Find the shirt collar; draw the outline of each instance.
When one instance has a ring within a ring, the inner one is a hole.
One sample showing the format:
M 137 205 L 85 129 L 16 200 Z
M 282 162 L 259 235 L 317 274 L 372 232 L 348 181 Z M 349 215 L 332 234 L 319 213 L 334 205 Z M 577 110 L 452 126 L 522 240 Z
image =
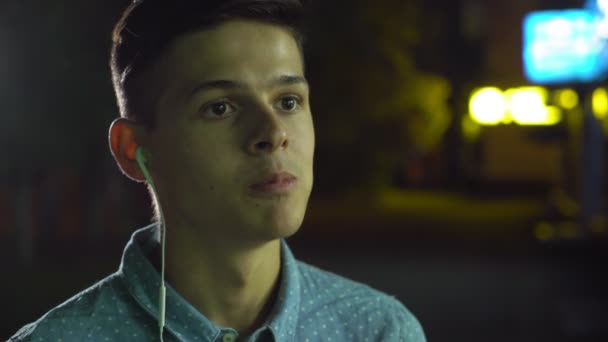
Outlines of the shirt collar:
M 138 230 L 134 232 L 124 251 L 119 273 L 124 280 L 130 293 L 140 305 L 144 309 L 158 321 L 159 315 L 158 305 L 159 301 L 160 274 L 146 256 L 159 244 L 159 233 L 158 224 L 154 224 Z M 221 333 L 221 328 L 212 323 L 175 291 L 170 284 L 166 283 L 166 296 L 165 329 L 171 331 L 179 337 L 186 338 L 190 336 L 200 336 L 206 341 L 214 341 Z
M 295 259 L 285 240 L 281 240 L 281 256 L 282 260 L 281 267 L 281 283 L 279 293 L 272 311 L 269 317 L 268 325 L 271 329 L 277 341 L 292 340 L 294 339 L 298 319 L 298 315 L 300 311 L 301 291 L 299 268 Z
M 146 257 L 159 243 L 159 224 L 153 224 L 134 232 L 124 250 L 120 267 L 118 273 L 125 283 L 129 291 L 141 307 L 157 320 L 159 316 L 158 306 L 160 279 L 160 274 Z M 277 340 L 294 339 L 300 304 L 300 277 L 297 263 L 286 242 L 281 240 L 281 269 L 280 290 L 270 315 L 265 325 L 257 331 L 260 331 L 269 327 Z M 222 329 L 209 320 L 183 298 L 170 284 L 166 283 L 166 322 L 165 329 L 169 330 L 179 337 L 188 339 L 192 336 L 199 336 L 205 340 L 214 341 L 222 333 Z

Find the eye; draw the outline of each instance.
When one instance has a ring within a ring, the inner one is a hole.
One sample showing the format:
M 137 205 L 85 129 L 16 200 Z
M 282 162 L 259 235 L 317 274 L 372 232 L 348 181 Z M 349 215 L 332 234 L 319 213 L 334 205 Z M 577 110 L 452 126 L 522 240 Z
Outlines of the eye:
M 292 112 L 296 110 L 300 104 L 301 100 L 296 96 L 292 95 L 288 95 L 290 96 L 285 96 L 280 99 L 278 103 L 278 107 L 282 110 L 288 112 Z
M 233 105 L 226 101 L 219 101 L 210 104 L 202 108 L 203 115 L 208 118 L 215 119 L 219 119 L 223 118 L 236 111 L 236 109 Z

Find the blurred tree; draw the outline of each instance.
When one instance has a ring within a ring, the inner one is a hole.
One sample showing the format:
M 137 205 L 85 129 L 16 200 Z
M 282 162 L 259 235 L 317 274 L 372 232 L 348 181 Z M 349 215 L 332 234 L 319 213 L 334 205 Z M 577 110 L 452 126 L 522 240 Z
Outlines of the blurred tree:
M 329 2 L 319 2 L 314 10 L 307 49 L 308 76 L 312 86 L 312 109 L 317 131 L 316 174 L 316 188 L 327 194 L 338 194 L 351 190 L 369 191 L 390 185 L 393 174 L 403 159 L 414 150 L 423 153 L 435 147 L 449 124 L 450 114 L 447 104 L 450 88 L 448 81 L 441 76 L 421 71 L 416 66 L 415 60 L 416 46 L 421 38 L 420 25 L 421 15 L 419 2 L 415 0 L 381 0 L 372 2 L 360 0 L 348 1 L 340 0 Z

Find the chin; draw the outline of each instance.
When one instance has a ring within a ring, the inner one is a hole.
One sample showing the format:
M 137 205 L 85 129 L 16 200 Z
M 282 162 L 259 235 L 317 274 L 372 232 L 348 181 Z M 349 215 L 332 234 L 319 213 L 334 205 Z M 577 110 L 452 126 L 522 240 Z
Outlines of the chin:
M 267 237 L 271 240 L 287 238 L 297 233 L 301 226 L 302 220 L 298 219 L 295 219 L 288 222 L 282 221 L 284 222 L 274 222 L 266 225 L 264 230 L 270 235 Z
M 307 197 L 301 196 L 297 196 L 289 199 L 278 204 L 268 202 L 263 204 L 255 211 L 249 213 L 251 222 L 255 222 L 255 227 L 252 227 L 254 234 L 268 241 L 290 237 L 296 233 L 300 228 L 303 222 L 307 206 Z
M 287 238 L 292 236 L 298 232 L 301 226 L 301 224 L 297 224 L 299 225 L 283 227 L 278 233 L 277 236 L 279 238 Z
M 295 234 L 300 228 L 302 224 L 304 213 L 296 214 L 290 212 L 288 216 L 284 215 L 271 216 L 259 223 L 256 230 L 260 236 L 261 235 L 264 240 L 269 241 L 287 238 Z

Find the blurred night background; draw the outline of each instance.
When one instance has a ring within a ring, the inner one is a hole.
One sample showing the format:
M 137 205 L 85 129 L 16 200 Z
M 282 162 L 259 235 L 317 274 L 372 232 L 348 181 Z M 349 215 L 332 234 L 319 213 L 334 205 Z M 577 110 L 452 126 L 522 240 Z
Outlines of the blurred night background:
M 584 8 L 585 1 L 528 0 L 520 1 L 460 0 L 330 0 L 315 2 L 310 20 L 306 59 L 317 138 L 315 185 L 304 226 L 289 242 L 300 259 L 363 282 L 396 296 L 419 318 L 430 341 L 608 341 L 608 231 L 605 171 L 608 113 L 607 82 L 567 83 L 536 89 L 524 74 L 522 21 L 530 11 Z M 111 29 L 128 0 L 3 0 L 0 4 L 0 247 L 2 265 L 0 339 L 9 338 L 17 329 L 118 268 L 123 247 L 133 230 L 149 223 L 152 213 L 145 188 L 121 175 L 108 150 L 107 135 L 110 122 L 118 115 L 108 67 Z M 516 89 L 532 94 L 532 106 L 516 109 Z M 522 120 L 538 109 L 553 116 L 533 122 Z M 498 115 L 498 121 L 485 121 L 476 108 Z M 485 86 L 490 100 L 470 101 Z M 490 101 L 496 93 L 505 103 Z M 541 107 L 533 104 L 541 96 Z

